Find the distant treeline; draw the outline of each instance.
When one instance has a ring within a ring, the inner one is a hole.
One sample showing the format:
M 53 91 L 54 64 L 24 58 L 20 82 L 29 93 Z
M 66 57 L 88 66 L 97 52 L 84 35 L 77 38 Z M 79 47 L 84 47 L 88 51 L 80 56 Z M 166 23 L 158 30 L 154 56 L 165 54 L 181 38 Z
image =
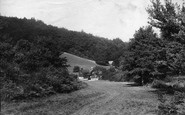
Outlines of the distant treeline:
M 14 17 L 8 17 L 0 16 L 1 24 L 0 30 L 1 32 L 2 39 L 5 40 L 11 39 L 9 43 L 14 44 L 18 43 L 16 42 L 22 39 L 27 40 L 30 42 L 36 42 L 40 37 L 44 38 L 45 37 L 49 38 L 48 37 L 59 44 L 58 49 L 62 52 L 66 52 L 74 54 L 83 57 L 87 58 L 92 59 L 100 63 L 106 63 L 111 60 L 116 62 L 121 53 L 124 49 L 126 45 L 122 40 L 118 38 L 111 40 L 104 38 L 91 35 L 93 34 L 88 34 L 82 31 L 82 32 L 71 31 L 64 28 L 60 28 L 49 25 L 47 25 L 41 21 L 33 18 L 31 19 L 27 19 L 25 18 L 21 19 Z

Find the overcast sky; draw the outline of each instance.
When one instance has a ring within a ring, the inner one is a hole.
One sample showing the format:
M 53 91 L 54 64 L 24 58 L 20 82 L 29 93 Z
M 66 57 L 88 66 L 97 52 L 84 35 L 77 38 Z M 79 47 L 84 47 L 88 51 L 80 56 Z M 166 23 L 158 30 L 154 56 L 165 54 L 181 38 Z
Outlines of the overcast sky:
M 82 30 L 88 33 L 99 36 L 104 37 L 111 39 L 118 37 L 124 41 L 128 41 L 132 37 L 136 30 L 143 26 L 146 26 L 147 24 L 148 15 L 145 9 L 150 4 L 150 0 L 0 0 L 0 14 L 4 16 L 14 16 L 22 18 L 24 17 L 29 18 L 33 17 L 37 19 L 41 20 L 48 24 L 66 28 L 70 30 L 80 31 Z M 178 1 L 183 1 L 181 0 L 175 0 Z

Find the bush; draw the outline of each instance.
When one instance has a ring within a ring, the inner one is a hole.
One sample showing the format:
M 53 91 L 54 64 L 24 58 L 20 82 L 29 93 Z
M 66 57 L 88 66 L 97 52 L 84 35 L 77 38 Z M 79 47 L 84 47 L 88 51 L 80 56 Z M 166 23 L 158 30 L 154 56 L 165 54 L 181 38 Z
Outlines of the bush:
M 54 91 L 62 93 L 65 92 L 69 92 L 74 90 L 76 89 L 75 87 L 77 86 L 75 86 L 78 81 L 77 82 L 77 78 L 71 75 L 69 75 L 67 70 L 65 69 L 59 69 L 51 68 L 52 70 L 52 72 L 50 72 L 47 74 L 48 84 L 53 87 Z
M 152 75 L 150 74 L 150 70 L 146 68 L 134 68 L 134 69 L 130 71 L 126 71 L 127 78 L 131 81 L 132 81 L 139 85 L 144 85 L 148 83 L 151 83 L 152 81 Z
M 185 82 L 181 82 L 175 81 L 176 82 L 172 81 L 167 83 L 167 82 L 160 80 L 154 80 L 152 84 L 152 87 L 155 88 L 160 89 L 164 89 L 168 92 L 169 92 L 173 93 L 174 91 L 185 92 Z
M 119 75 L 121 76 L 121 81 L 130 81 L 128 82 L 132 81 L 131 77 L 130 76 L 130 72 L 128 71 L 119 71 L 118 74 Z
M 171 97 L 166 95 L 162 95 L 161 91 L 159 94 L 159 100 L 160 102 L 158 106 L 158 114 L 161 115 L 184 115 L 185 113 L 185 100 L 184 102 L 185 97 L 185 93 L 175 92 L 176 93 L 172 96 Z
M 110 81 L 117 81 L 118 82 L 125 81 L 124 76 L 125 75 L 121 72 L 117 72 L 112 76 L 110 76 Z
M 106 68 L 99 66 L 97 66 L 93 68 L 93 71 L 96 71 L 94 72 L 98 71 L 102 71 L 102 73 L 105 73 L 107 71 Z
M 106 80 L 108 80 L 104 78 L 107 76 L 107 72 L 106 68 L 99 66 L 95 66 L 97 67 L 94 67 L 92 71 L 95 73 L 93 74 L 96 74 L 100 79 Z M 102 78 L 100 78 L 100 77 L 101 77 Z
M 1 96 L 1 100 L 9 101 L 10 100 L 19 95 L 23 93 L 22 87 L 18 87 L 16 84 L 11 81 L 8 81 L 4 82 L 4 84 L 2 88 L 1 86 L 0 92 Z
M 184 92 L 185 92 L 185 82 L 175 82 L 177 83 L 173 84 L 173 89 L 177 91 Z
M 105 66 L 109 66 L 109 65 L 108 61 L 96 61 L 96 64 Z
M 74 72 L 79 72 L 80 71 L 80 67 L 78 66 L 74 66 L 73 71 Z
M 84 78 L 88 78 L 89 80 L 90 76 L 90 71 L 87 69 L 83 69 L 82 71 L 82 75 Z
M 19 40 L 15 46 L 11 46 L 10 44 L 0 42 L 1 46 L 0 49 L 3 51 L 0 51 L 0 77 L 1 85 L 0 89 L 1 95 L 1 100 L 13 100 L 29 98 L 46 96 L 54 93 L 58 93 L 69 92 L 78 89 L 80 82 L 77 81 L 77 77 L 70 76 L 68 72 L 67 67 L 68 67 L 66 58 L 60 58 L 59 56 L 61 55 L 60 50 L 57 49 L 57 42 L 50 38 L 46 38 L 38 37 L 38 41 L 35 43 L 31 43 L 26 40 Z
M 104 80 L 115 81 L 128 81 L 127 74 L 127 72 L 117 71 L 116 70 L 114 67 L 111 67 L 107 70 L 106 68 L 99 66 L 97 66 L 93 68 L 93 71 L 96 75 L 101 76 L 102 76 L 103 81 Z M 100 71 L 101 74 L 99 74 Z
M 72 78 L 76 79 L 77 80 L 78 79 L 78 75 L 74 74 L 73 74 L 68 75 Z
M 115 81 L 119 81 L 121 79 L 117 78 L 119 76 L 116 76 L 116 72 L 117 73 L 115 69 L 116 68 L 109 68 L 108 70 L 104 69 L 105 70 L 101 70 L 103 71 L 102 74 L 102 79 L 105 80 Z
M 152 88 L 164 89 L 167 88 L 172 88 L 172 86 L 163 81 L 159 80 L 154 80 L 152 84 Z
M 57 69 L 54 67 L 50 67 L 48 68 L 43 68 L 40 72 L 29 74 L 18 75 L 14 81 L 13 81 L 10 79 L 5 79 L 7 80 L 0 78 L 4 81 L 1 85 L 1 90 L 0 88 L 1 94 L 1 100 L 7 101 L 10 100 L 20 100 L 29 98 L 30 99 L 32 98 L 46 96 L 51 94 L 58 93 L 70 92 L 78 89 L 81 88 L 80 86 L 82 83 L 77 80 L 77 78 L 71 75 L 69 75 L 67 70 L 63 68 Z

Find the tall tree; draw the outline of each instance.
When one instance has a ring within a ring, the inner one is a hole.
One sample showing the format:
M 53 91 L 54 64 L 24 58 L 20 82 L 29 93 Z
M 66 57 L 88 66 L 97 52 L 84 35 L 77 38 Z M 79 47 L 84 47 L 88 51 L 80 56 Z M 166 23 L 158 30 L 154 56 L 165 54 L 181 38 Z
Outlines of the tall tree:
M 163 43 L 161 39 L 157 38 L 157 36 L 154 32 L 151 26 L 147 26 L 149 27 L 141 28 L 134 34 L 134 37 L 129 44 L 127 53 L 125 55 L 123 58 L 123 62 L 122 63 L 124 72 L 125 71 L 129 71 L 131 79 L 136 79 L 136 83 L 137 82 L 141 84 L 149 82 L 152 77 L 154 77 L 150 74 L 155 71 L 155 61 L 159 59 L 157 58 L 160 58 L 159 53 L 162 46 L 163 48 Z
M 152 0 L 152 5 L 146 9 L 149 14 L 149 20 L 150 18 L 149 24 L 150 24 L 155 27 L 160 29 L 161 30 L 161 34 L 163 38 L 169 41 L 175 41 L 182 42 L 184 43 L 185 41 L 185 37 L 183 40 L 182 38 L 180 39 L 176 37 L 174 37 L 174 34 L 178 34 L 183 27 L 184 29 L 185 24 L 184 15 L 185 11 L 184 4 L 181 6 L 177 4 L 173 3 L 172 4 L 172 0 L 165 0 L 164 4 L 162 4 L 160 0 Z
M 162 4 L 160 0 L 153 0 L 152 3 L 152 4 L 147 10 L 149 14 L 149 20 L 150 18 L 149 24 L 150 24 L 154 27 L 156 27 L 160 29 L 161 31 L 162 38 L 168 42 L 165 43 L 165 47 L 163 50 L 163 57 L 166 57 L 162 59 L 161 58 L 166 65 L 169 69 L 169 72 L 177 75 L 181 73 L 184 73 L 184 69 L 183 69 L 185 61 L 184 62 L 185 44 L 185 3 L 181 4 L 183 5 L 178 5 L 177 3 L 173 3 L 172 0 L 165 0 L 164 4 Z

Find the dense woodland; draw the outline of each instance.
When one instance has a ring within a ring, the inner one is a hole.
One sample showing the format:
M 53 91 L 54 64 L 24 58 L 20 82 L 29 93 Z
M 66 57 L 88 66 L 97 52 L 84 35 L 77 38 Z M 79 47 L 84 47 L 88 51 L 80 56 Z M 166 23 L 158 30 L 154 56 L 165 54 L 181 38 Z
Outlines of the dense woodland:
M 34 43 L 38 41 L 38 39 L 51 39 L 49 40 L 58 44 L 58 49 L 62 52 L 66 52 L 71 53 L 76 55 L 94 60 L 98 62 L 102 62 L 106 63 L 106 62 L 111 60 L 112 61 L 116 60 L 120 55 L 120 54 L 125 47 L 125 44 L 121 39 L 117 38 L 113 40 L 108 40 L 110 39 L 94 36 L 92 34 L 88 34 L 82 31 L 82 32 L 71 31 L 64 28 L 60 28 L 49 25 L 47 25 L 41 21 L 33 18 L 32 19 L 28 19 L 24 18 L 25 19 L 19 19 L 15 17 L 6 17 L 0 16 L 1 22 L 1 34 L 3 40 L 12 39 L 8 42 L 13 45 L 15 44 L 20 40 L 26 40 L 30 42 Z
M 1 96 L 3 100 L 10 99 L 16 99 L 36 96 L 42 96 L 59 92 L 69 92 L 80 88 L 82 83 L 77 80 L 73 75 L 69 75 L 67 68 L 69 65 L 66 64 L 67 60 L 64 58 L 59 58 L 62 52 L 66 52 L 90 59 L 94 60 L 98 63 L 106 65 L 108 61 L 114 61 L 114 65 L 118 71 L 113 68 L 106 70 L 101 68 L 105 73 L 103 77 L 105 79 L 118 81 L 131 80 L 141 85 L 151 83 L 155 80 L 163 80 L 167 77 L 181 76 L 185 75 L 185 7 L 182 5 L 178 5 L 168 0 L 163 4 L 158 0 L 153 0 L 151 6 L 146 9 L 149 15 L 149 26 L 143 27 L 136 31 L 133 38 L 127 43 L 118 38 L 111 40 L 83 32 L 70 31 L 64 28 L 60 28 L 48 25 L 41 21 L 33 18 L 31 19 L 0 16 L 0 70 L 1 92 Z M 154 32 L 153 27 L 160 29 L 160 35 L 158 35 Z

